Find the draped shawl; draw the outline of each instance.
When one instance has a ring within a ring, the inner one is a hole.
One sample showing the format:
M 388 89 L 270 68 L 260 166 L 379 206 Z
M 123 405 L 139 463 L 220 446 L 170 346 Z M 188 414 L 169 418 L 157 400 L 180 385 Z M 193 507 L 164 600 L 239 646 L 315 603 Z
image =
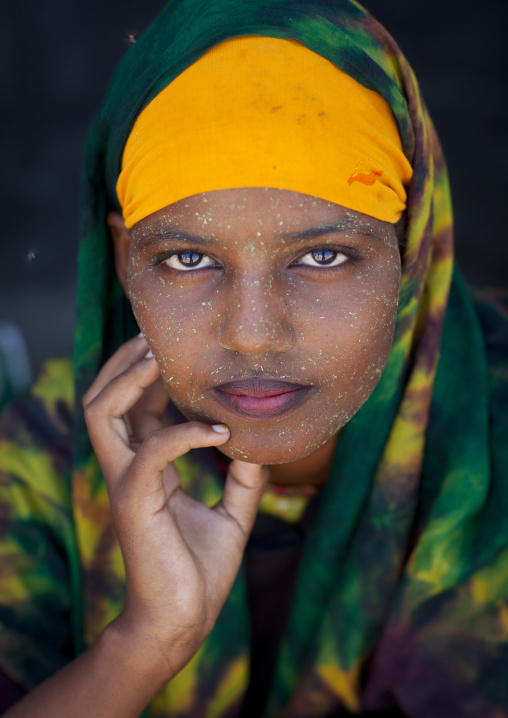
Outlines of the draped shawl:
M 126 54 L 114 76 L 87 139 L 81 211 L 81 237 L 75 363 L 76 388 L 75 461 L 72 482 L 77 547 L 72 567 L 74 639 L 78 650 L 90 644 L 123 607 L 124 566 L 113 528 L 105 484 L 88 440 L 79 400 L 111 353 L 138 330 L 116 277 L 105 215 L 118 206 L 115 190 L 124 145 L 137 115 L 170 81 L 214 45 L 232 36 L 255 35 L 296 39 L 383 97 L 392 109 L 414 176 L 408 190 L 407 241 L 403 251 L 400 302 L 394 340 L 385 370 L 371 397 L 343 429 L 317 516 L 307 536 L 266 712 L 266 718 L 324 716 L 381 710 L 397 704 L 406 715 L 420 718 L 462 716 L 501 718 L 508 715 L 508 490 L 502 468 L 508 466 L 506 431 L 507 378 L 498 357 L 485 344 L 480 321 L 453 261 L 451 204 L 447 174 L 441 149 L 412 70 L 392 37 L 358 3 L 347 0 L 172 0 Z M 213 631 L 191 662 L 153 701 L 146 716 L 221 717 L 237 715 L 249 680 L 249 624 L 244 573 L 242 569 Z M 177 461 L 186 491 L 208 503 L 215 503 L 221 492 L 220 475 L 209 454 L 191 453 Z

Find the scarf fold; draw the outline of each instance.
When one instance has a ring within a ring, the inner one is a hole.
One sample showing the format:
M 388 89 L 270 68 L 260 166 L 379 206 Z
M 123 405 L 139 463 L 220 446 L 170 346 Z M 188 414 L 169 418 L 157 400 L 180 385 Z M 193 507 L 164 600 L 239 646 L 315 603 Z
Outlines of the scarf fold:
M 440 146 L 411 68 L 386 30 L 353 0 L 172 0 L 126 55 L 115 74 L 87 139 L 82 197 L 75 366 L 77 403 L 74 469 L 72 483 L 80 566 L 74 566 L 75 642 L 81 650 L 121 611 L 124 592 L 123 562 L 113 528 L 105 484 L 87 437 L 79 401 L 109 355 L 138 330 L 116 277 L 105 219 L 108 210 L 119 209 L 115 191 L 124 145 L 137 115 L 168 83 L 206 51 L 226 38 L 249 34 L 298 40 L 386 99 L 398 124 L 404 151 L 415 172 L 407 194 L 407 243 L 404 250 L 399 310 L 393 346 L 385 370 L 372 396 L 343 429 L 318 514 L 307 538 L 285 634 L 280 650 L 265 718 L 328 716 L 342 709 L 354 713 L 397 706 L 414 718 L 465 716 L 500 718 L 508 714 L 508 699 L 502 665 L 508 663 L 508 520 L 508 495 L 501 469 L 508 459 L 499 409 L 493 426 L 489 390 L 506 397 L 506 375 L 489 376 L 481 328 L 458 271 L 453 269 L 452 220 L 448 179 Z M 191 662 L 153 701 L 146 716 L 227 718 L 238 715 L 249 680 L 249 624 L 244 577 L 241 571 L 213 632 Z M 220 474 L 209 452 L 193 452 L 177 461 L 185 490 L 211 505 L 221 494 Z

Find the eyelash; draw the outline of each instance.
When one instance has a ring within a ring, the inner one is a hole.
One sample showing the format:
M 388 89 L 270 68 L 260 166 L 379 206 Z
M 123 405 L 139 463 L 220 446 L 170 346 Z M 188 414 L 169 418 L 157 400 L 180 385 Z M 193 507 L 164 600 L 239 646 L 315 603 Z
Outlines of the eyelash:
M 336 271 L 353 261 L 359 259 L 358 253 L 355 249 L 327 245 L 315 247 L 301 255 L 298 260 L 294 260 L 288 267 L 300 267 L 307 271 L 316 272 L 322 274 Z M 180 274 L 192 274 L 209 269 L 218 269 L 221 265 L 209 256 L 195 248 L 191 248 L 184 250 L 171 250 L 162 254 L 156 255 L 151 262 L 152 266 L 166 265 L 164 270 Z M 177 269 L 166 264 L 168 260 L 179 255 L 187 255 L 193 253 L 198 255 L 202 258 L 206 257 L 215 263 L 208 266 L 185 269 Z M 346 258 L 338 264 L 330 266 L 330 265 L 313 266 L 308 264 L 300 263 L 305 256 L 314 254 L 321 251 L 333 252 Z

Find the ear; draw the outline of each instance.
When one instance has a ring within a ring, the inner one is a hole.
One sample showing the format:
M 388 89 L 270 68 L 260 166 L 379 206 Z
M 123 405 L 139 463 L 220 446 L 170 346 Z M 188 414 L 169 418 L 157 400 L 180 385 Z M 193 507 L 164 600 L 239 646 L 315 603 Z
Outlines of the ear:
M 107 216 L 107 223 L 110 229 L 112 240 L 114 245 L 115 261 L 115 266 L 117 275 L 128 298 L 127 281 L 127 274 L 130 239 L 123 217 L 117 211 L 112 211 Z
M 404 211 L 398 221 L 394 225 L 396 234 L 398 241 L 400 254 L 402 255 L 407 243 L 407 213 L 408 212 Z

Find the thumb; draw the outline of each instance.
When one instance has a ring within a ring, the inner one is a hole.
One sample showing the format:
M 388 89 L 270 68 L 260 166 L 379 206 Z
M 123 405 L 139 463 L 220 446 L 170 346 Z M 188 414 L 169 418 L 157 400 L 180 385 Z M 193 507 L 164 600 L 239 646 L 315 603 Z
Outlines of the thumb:
M 237 523 L 247 539 L 253 526 L 259 503 L 269 477 L 269 471 L 268 467 L 256 464 L 252 464 L 238 460 L 233 460 L 230 465 L 221 502 L 217 505 L 216 510 L 226 515 Z

